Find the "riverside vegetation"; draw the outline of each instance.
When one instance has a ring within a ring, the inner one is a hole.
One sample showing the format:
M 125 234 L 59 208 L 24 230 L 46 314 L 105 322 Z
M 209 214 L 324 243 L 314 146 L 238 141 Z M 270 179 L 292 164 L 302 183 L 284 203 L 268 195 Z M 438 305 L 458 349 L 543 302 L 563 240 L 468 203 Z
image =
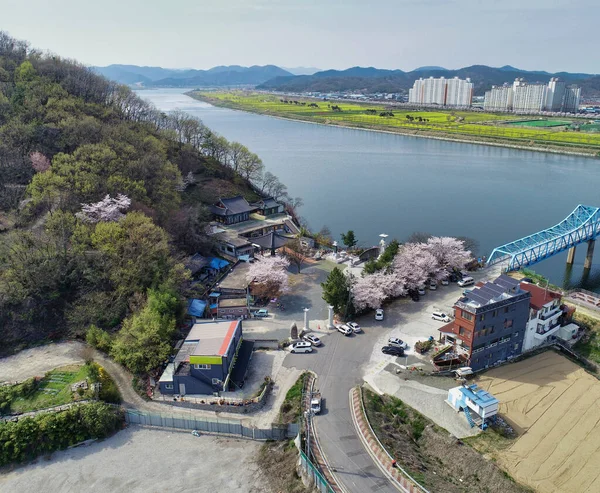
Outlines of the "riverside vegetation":
M 345 126 L 433 137 L 517 146 L 541 150 L 549 150 L 568 153 L 572 152 L 600 156 L 600 132 L 585 132 L 585 125 L 578 125 L 578 130 L 573 130 L 567 125 L 549 127 L 517 125 L 517 121 L 538 119 L 535 117 L 525 117 L 518 115 L 446 110 L 409 110 L 395 106 L 390 107 L 365 103 L 331 102 L 314 99 L 243 91 L 211 92 L 191 91 L 188 95 L 215 105 L 262 114 L 325 124 Z M 578 124 L 584 122 L 573 119 Z
M 285 186 L 271 173 L 265 172 L 260 158 L 239 143 L 231 143 L 204 126 L 201 121 L 179 112 L 164 114 L 123 86 L 108 81 L 75 62 L 44 54 L 0 31 L 0 325 L 2 332 L 0 355 L 34 344 L 66 337 L 86 337 L 91 344 L 103 350 L 135 373 L 147 373 L 168 358 L 186 297 L 193 296 L 202 286 L 192 287 L 184 261 L 192 253 L 210 254 L 213 245 L 204 230 L 210 218 L 207 206 L 223 195 L 242 195 L 253 202 L 263 194 L 275 195 L 291 209 L 300 202 L 287 198 Z

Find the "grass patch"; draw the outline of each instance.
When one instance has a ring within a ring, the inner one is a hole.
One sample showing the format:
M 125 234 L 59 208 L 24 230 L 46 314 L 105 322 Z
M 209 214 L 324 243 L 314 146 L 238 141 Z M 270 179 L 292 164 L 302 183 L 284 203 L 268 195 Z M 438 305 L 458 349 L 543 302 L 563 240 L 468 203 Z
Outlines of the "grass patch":
M 573 317 L 575 323 L 576 323 L 585 330 L 584 336 L 574 345 L 574 349 L 581 355 L 587 359 L 600 365 L 600 320 L 587 315 L 582 314 L 576 311 Z
M 487 459 L 478 452 L 475 446 L 469 447 L 470 442 L 458 440 L 425 417 L 398 399 L 386 395 L 382 396 L 363 389 L 363 400 L 370 423 L 381 442 L 397 461 L 413 478 L 430 491 L 450 493 L 516 493 L 532 491 L 518 484 L 492 461 Z M 488 438 L 475 438 L 480 440 L 482 451 Z M 488 444 L 488 449 L 493 450 L 493 441 Z
M 257 458 L 257 463 L 274 491 L 290 493 L 311 493 L 316 490 L 305 487 L 297 472 L 296 467 L 298 459 L 298 451 L 293 442 L 277 441 L 279 442 L 267 442 L 261 448 Z
M 292 98 L 298 101 L 292 104 L 281 102 L 288 97 L 242 91 L 230 91 L 228 92 L 192 92 L 190 95 L 217 105 L 247 111 L 320 123 L 425 135 L 437 135 L 453 138 L 504 143 L 530 147 L 535 146 L 546 148 L 559 149 L 596 154 L 600 149 L 600 135 L 594 132 L 581 131 L 565 131 L 563 126 L 552 126 L 565 124 L 563 120 L 545 119 L 544 126 L 524 126 L 512 125 L 513 121 L 523 121 L 522 117 L 515 115 L 446 110 L 417 111 L 394 107 L 388 112 L 384 112 L 381 106 L 374 113 L 368 104 L 342 102 L 338 103 L 305 98 Z M 382 112 L 387 114 L 381 117 Z
M 98 398 L 111 403 L 120 403 L 121 397 L 115 383 L 102 367 L 95 363 L 91 362 L 83 365 L 70 365 L 52 370 L 42 378 L 33 378 L 16 385 L 0 387 L 0 414 L 24 413 L 62 405 L 81 400 Z M 73 391 L 71 387 L 74 383 L 87 380 L 87 390 L 81 389 Z M 100 383 L 100 390 L 97 395 L 92 389 L 92 383 Z
M 282 424 L 286 424 L 298 422 L 302 414 L 302 393 L 306 378 L 308 378 L 309 374 L 308 372 L 303 372 L 294 384 L 288 391 L 280 409 L 279 422 Z

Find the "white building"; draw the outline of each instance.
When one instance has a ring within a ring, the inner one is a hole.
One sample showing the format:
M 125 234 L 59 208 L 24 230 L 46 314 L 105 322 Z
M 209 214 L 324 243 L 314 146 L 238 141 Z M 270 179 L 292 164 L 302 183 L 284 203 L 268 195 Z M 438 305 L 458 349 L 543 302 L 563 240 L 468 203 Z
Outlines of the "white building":
M 544 84 L 531 84 L 527 83 L 522 79 L 516 79 L 513 85 L 514 96 L 513 97 L 513 110 L 516 112 L 541 112 L 545 107 L 546 103 L 548 86 Z
M 446 97 L 445 105 L 463 107 L 471 106 L 473 95 L 473 84 L 469 78 L 464 80 L 457 77 L 447 80 Z
M 557 78 L 551 78 L 548 84 L 546 99 L 545 109 L 548 111 L 563 111 L 563 104 L 565 96 L 565 91 L 566 87 L 565 82 L 560 80 Z
M 409 103 L 420 104 L 432 104 L 452 106 L 470 106 L 472 101 L 473 91 L 473 85 L 469 79 L 463 80 L 456 77 L 452 79 L 430 77 L 426 79 L 421 78 L 414 81 L 413 89 L 409 89 Z
M 530 350 L 538 346 L 550 341 L 552 337 L 557 337 L 561 327 L 559 319 L 563 313 L 560 307 L 561 294 L 539 287 L 534 284 L 522 282 L 520 288 L 531 293 L 530 304 L 530 314 L 524 337 L 523 348 L 523 352 Z
M 570 85 L 565 88 L 563 106 L 562 111 L 574 113 L 578 112 L 581 94 L 581 87 L 574 85 Z
M 513 97 L 514 93 L 512 87 L 506 83 L 502 86 L 492 86 L 491 90 L 485 92 L 484 107 L 484 111 L 508 111 L 512 110 L 513 104 Z

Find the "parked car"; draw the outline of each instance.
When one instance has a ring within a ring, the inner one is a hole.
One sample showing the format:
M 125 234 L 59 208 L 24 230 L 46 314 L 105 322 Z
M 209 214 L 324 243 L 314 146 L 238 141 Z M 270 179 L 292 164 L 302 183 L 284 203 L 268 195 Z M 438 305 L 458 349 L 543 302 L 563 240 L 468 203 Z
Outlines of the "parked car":
M 317 336 L 312 334 L 308 334 L 303 337 L 303 340 L 310 343 L 313 346 L 319 346 L 322 344 L 321 340 Z
M 533 283 L 534 283 L 533 279 L 528 277 L 525 277 L 521 279 L 522 282 Z
M 375 313 L 375 319 L 376 321 L 380 321 L 384 320 L 384 313 L 383 309 L 377 309 Z
M 390 346 L 394 346 L 399 348 L 404 349 L 408 348 L 408 344 L 402 340 L 398 338 L 389 338 L 388 341 L 388 345 Z
M 418 295 L 423 296 L 425 295 L 425 288 L 424 286 L 420 286 L 417 291 L 418 293 Z
M 352 335 L 353 331 L 351 328 L 344 324 L 345 325 L 341 325 L 337 326 L 337 329 L 338 331 L 346 336 L 348 336 Z
M 412 301 L 417 302 L 418 302 L 420 298 L 417 290 L 410 290 L 409 289 L 408 294 L 412 300 Z
M 434 311 L 432 314 L 432 319 L 439 321 L 446 322 L 450 322 L 450 320 L 451 320 L 449 316 L 443 312 L 439 311 Z
M 445 286 L 449 285 L 449 280 L 447 279 L 442 279 L 441 281 L 441 285 Z
M 383 346 L 381 350 L 383 352 L 382 353 L 395 356 L 404 356 L 404 350 L 401 348 L 394 346 Z
M 466 289 L 463 291 L 463 295 L 465 296 L 469 294 L 469 292 L 470 294 L 472 290 L 468 289 Z
M 436 290 L 437 288 L 437 283 L 435 281 L 431 281 L 429 284 L 429 289 L 432 290 Z
M 291 353 L 307 353 L 312 352 L 312 348 L 311 343 L 303 341 L 291 344 Z
M 311 411 L 315 414 L 319 414 L 321 410 L 321 392 L 317 392 L 312 394 L 311 403 Z
M 450 282 L 458 282 L 460 279 L 459 275 L 455 274 L 457 273 L 451 273 L 449 277 Z
M 463 277 L 457 284 L 461 287 L 464 287 L 469 286 L 474 284 L 474 279 L 471 277 L 469 276 L 465 276 L 467 277 Z
M 355 322 L 347 322 L 347 324 L 346 325 L 352 329 L 354 333 L 361 333 L 362 331 L 361 327 Z
M 258 318 L 267 317 L 268 315 L 268 310 L 266 309 L 260 309 L 255 312 L 254 313 L 254 317 L 260 317 Z

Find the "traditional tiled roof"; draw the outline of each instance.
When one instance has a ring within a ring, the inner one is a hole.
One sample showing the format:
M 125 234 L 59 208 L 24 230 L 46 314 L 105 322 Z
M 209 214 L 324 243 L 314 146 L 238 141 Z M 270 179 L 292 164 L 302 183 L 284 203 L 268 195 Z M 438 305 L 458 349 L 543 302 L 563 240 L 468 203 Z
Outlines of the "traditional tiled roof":
M 560 294 L 540 287 L 534 284 L 523 282 L 520 284 L 520 288 L 531 293 L 530 306 L 536 310 L 539 310 L 543 308 L 543 306 L 557 299 L 561 298 Z
M 211 212 L 217 215 L 223 216 L 254 212 L 256 208 L 248 203 L 246 199 L 240 196 L 224 199 L 220 199 L 217 205 L 210 206 Z
M 269 232 L 268 234 L 251 238 L 250 240 L 251 242 L 260 246 L 265 249 L 277 249 L 283 247 L 292 239 L 276 232 Z

